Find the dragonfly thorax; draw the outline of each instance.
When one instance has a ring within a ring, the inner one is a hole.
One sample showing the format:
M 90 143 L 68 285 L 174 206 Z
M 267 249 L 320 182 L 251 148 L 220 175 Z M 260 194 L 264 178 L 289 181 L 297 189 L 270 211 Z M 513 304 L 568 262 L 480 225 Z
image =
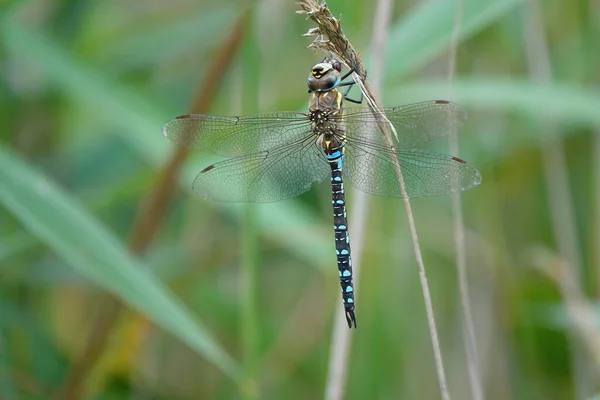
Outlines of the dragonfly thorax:
M 332 134 L 339 129 L 339 115 L 337 111 L 334 112 L 326 110 L 311 110 L 308 115 L 311 122 L 311 128 L 313 133 L 318 136 Z
M 312 92 L 309 102 L 309 112 L 318 111 L 332 115 L 337 114 L 341 109 L 342 105 L 343 97 L 342 93 L 336 89 L 332 89 L 332 90 L 320 92 Z
M 307 115 L 311 123 L 311 131 L 317 136 L 332 136 L 337 132 L 341 131 L 342 111 L 342 106 L 343 94 L 336 89 L 323 92 L 313 92 L 309 102 L 309 112 Z

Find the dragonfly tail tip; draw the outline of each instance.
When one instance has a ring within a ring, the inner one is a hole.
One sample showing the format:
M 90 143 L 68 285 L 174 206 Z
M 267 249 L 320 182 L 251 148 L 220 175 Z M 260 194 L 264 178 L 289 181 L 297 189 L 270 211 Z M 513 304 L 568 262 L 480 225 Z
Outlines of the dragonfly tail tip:
M 348 325 L 351 330 L 353 326 L 356 330 L 356 321 L 355 314 L 353 310 L 346 310 L 345 314 Z

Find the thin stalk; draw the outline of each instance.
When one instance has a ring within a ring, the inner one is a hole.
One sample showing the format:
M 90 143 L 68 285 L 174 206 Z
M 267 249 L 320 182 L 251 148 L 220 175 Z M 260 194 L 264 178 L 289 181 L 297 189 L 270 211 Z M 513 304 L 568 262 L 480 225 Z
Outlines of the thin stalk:
M 429 330 L 434 354 L 436 369 L 442 399 L 446 400 L 450 400 L 450 394 L 448 388 L 441 350 L 439 342 L 438 333 L 435 321 L 434 312 L 426 274 L 415 223 L 410 202 L 407 196 L 403 197 L 408 219 L 409 227 L 413 241 L 413 246 L 418 267 L 420 281 L 425 304 Z M 403 192 L 406 192 L 403 179 L 401 173 L 399 173 L 400 184 Z
M 562 256 L 571 264 L 579 278 L 582 263 L 578 248 L 579 239 L 577 235 L 569 184 L 568 175 L 562 142 L 555 139 L 542 141 L 543 165 L 553 226 L 553 231 L 557 245 Z M 544 33 L 539 7 L 536 0 L 529 0 L 526 4 L 526 11 L 524 20 L 526 55 L 531 77 L 534 82 L 544 86 L 551 83 L 552 77 L 547 45 Z M 553 123 L 547 123 L 541 128 L 545 135 L 551 138 L 555 135 L 555 129 Z
M 567 261 L 565 265 L 572 269 L 571 273 L 573 277 L 573 283 L 580 286 L 582 261 L 578 248 L 579 239 L 577 233 L 568 177 L 568 172 L 562 142 L 554 137 L 556 132 L 555 127 L 550 121 L 552 116 L 546 116 L 540 130 L 551 138 L 541 142 L 543 168 L 551 217 L 554 239 L 561 258 Z M 529 0 L 525 5 L 523 17 L 525 52 L 530 74 L 533 81 L 541 85 L 549 85 L 552 80 L 552 74 L 547 44 L 539 5 L 536 0 Z M 583 398 L 589 394 L 595 384 L 588 379 L 588 361 L 574 335 L 572 330 L 568 335 L 575 370 L 574 374 L 576 398 Z
M 591 261 L 590 265 L 600 266 L 600 246 L 595 245 L 600 242 L 600 126 L 594 132 L 592 155 L 593 165 L 592 187 L 595 188 L 593 200 L 594 208 L 592 211 L 593 215 L 591 244 Z M 588 8 L 583 12 L 587 14 L 587 19 L 585 25 L 587 34 L 585 35 L 586 45 L 586 49 L 594 49 L 596 45 L 596 39 L 597 35 L 600 30 L 594 22 L 600 20 L 600 4 L 597 0 L 595 5 L 591 0 L 588 4 Z M 600 56 L 595 51 L 589 51 L 588 54 L 589 59 L 588 63 L 591 65 L 597 65 L 600 60 Z M 595 288 L 596 297 L 600 297 L 600 271 L 596 270 L 595 275 L 596 284 Z M 598 85 L 597 77 L 593 84 Z
M 592 162 L 594 166 L 593 171 L 593 183 L 592 187 L 595 188 L 593 205 L 595 205 L 592 211 L 593 215 L 592 232 L 592 239 L 590 243 L 592 250 L 591 261 L 591 265 L 600 266 L 600 246 L 596 245 L 600 242 L 600 129 L 596 129 L 593 140 L 594 141 L 592 158 Z M 600 296 L 600 276 L 598 275 L 600 271 L 596 271 L 596 293 L 597 297 Z
M 244 213 L 242 233 L 242 266 L 243 272 L 242 321 L 243 369 L 244 373 L 243 398 L 247 400 L 259 399 L 258 376 L 258 342 L 259 332 L 257 299 L 258 287 L 259 241 L 257 225 L 256 205 L 247 202 L 244 206 Z M 253 12 L 250 16 L 251 22 L 242 47 L 242 66 L 243 88 L 241 102 L 244 113 L 252 113 L 256 112 L 259 93 L 259 51 L 254 32 L 254 23 Z M 249 9 L 253 9 L 252 4 Z
M 476 338 L 471 305 L 467 269 L 465 234 L 464 220 L 462 209 L 462 196 L 457 193 L 452 196 L 452 206 L 454 217 L 454 234 L 456 254 L 456 262 L 458 273 L 458 282 L 461 306 L 463 313 L 463 334 L 471 394 L 474 400 L 482 400 L 483 397 Z M 464 4 L 464 0 L 457 0 L 457 10 L 448 58 L 448 77 L 449 87 L 451 87 L 455 74 L 456 66 L 456 56 L 460 34 Z M 450 154 L 459 155 L 458 133 L 453 130 L 449 137 L 449 146 Z M 452 93 L 449 98 L 452 99 Z

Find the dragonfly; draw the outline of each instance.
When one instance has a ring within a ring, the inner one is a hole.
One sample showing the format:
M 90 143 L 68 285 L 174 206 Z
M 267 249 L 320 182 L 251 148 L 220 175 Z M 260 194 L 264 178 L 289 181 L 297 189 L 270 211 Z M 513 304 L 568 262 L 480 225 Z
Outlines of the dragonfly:
M 356 84 L 351 70 L 342 76 L 341 62 L 326 59 L 313 66 L 307 81 L 309 97 L 308 112 L 272 112 L 243 116 L 224 116 L 200 114 L 187 114 L 178 116 L 165 123 L 162 133 L 175 144 L 201 150 L 227 159 L 208 166 L 198 173 L 193 182 L 193 191 L 202 198 L 224 202 L 273 202 L 297 196 L 309 190 L 313 185 L 330 176 L 331 187 L 336 258 L 346 320 L 350 329 L 356 325 L 352 261 L 344 189 L 345 180 L 362 191 L 372 194 L 393 197 L 419 197 L 450 194 L 469 189 L 482 183 L 478 169 L 457 157 L 414 148 L 422 144 L 455 131 L 466 117 L 465 111 L 457 104 L 444 100 L 427 101 L 398 107 L 383 108 L 379 114 L 368 108 L 344 107 L 344 101 L 361 103 L 362 99 L 349 98 L 350 89 Z M 392 124 L 398 140 L 392 146 L 381 132 L 381 124 Z M 401 172 L 403 186 L 399 184 L 398 168 Z

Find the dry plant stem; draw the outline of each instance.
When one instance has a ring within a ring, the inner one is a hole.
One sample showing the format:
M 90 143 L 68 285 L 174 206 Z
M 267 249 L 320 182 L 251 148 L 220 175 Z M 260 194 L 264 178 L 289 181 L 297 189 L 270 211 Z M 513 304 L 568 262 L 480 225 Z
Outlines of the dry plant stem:
M 558 140 L 550 139 L 542 142 L 543 148 L 543 163 L 551 213 L 552 213 L 553 229 L 555 240 L 561 254 L 575 270 L 578 277 L 581 267 L 581 259 L 578 249 L 579 238 L 577 236 L 570 193 L 567 171 L 562 143 Z M 534 82 L 543 85 L 550 83 L 552 79 L 549 57 L 537 0 L 531 0 L 525 3 L 527 11 L 524 23 L 526 52 L 531 77 Z M 552 138 L 554 130 L 551 123 L 546 123 L 541 130 L 548 136 Z
M 82 398 L 82 391 L 88 376 L 105 348 L 109 336 L 118 318 L 123 307 L 118 299 L 106 295 L 104 301 L 101 312 L 95 319 L 92 327 L 91 334 L 80 357 L 73 362 L 62 387 L 55 396 L 56 400 L 69 400 Z M 168 202 L 173 192 L 176 177 L 187 156 L 187 151 L 182 147 L 178 147 L 161 172 L 155 189 L 147 202 L 141 204 L 132 228 L 129 243 L 130 250 L 135 254 L 142 254 L 147 247 L 158 228 L 165 214 Z M 190 108 L 190 112 L 197 113 L 205 112 L 215 95 L 222 79 L 237 51 L 243 38 L 247 22 L 247 14 L 243 13 L 233 28 L 207 70 L 206 74 Z
M 571 268 L 575 284 L 580 285 L 581 258 L 578 248 L 579 239 L 576 232 L 576 226 L 570 194 L 570 187 L 562 143 L 557 139 L 553 139 L 555 129 L 547 117 L 541 127 L 541 131 L 552 139 L 544 140 L 541 145 L 542 149 L 543 166 L 553 230 L 554 238 L 561 257 L 567 261 L 567 265 Z M 523 23 L 525 35 L 525 52 L 532 80 L 541 85 L 549 84 L 552 79 L 550 61 L 539 6 L 537 0 L 529 0 L 525 5 Z M 587 360 L 572 333 L 568 336 L 572 351 L 576 392 L 575 397 L 582 398 L 588 394 L 596 384 L 589 382 L 587 375 Z
M 596 245 L 600 242 L 600 126 L 595 131 L 593 152 L 591 157 L 594 161 L 593 178 L 592 186 L 595 190 L 593 200 L 594 207 L 593 211 L 592 230 L 592 238 L 591 245 L 592 249 L 591 258 L 591 265 L 600 266 L 600 246 Z M 593 1 L 588 2 L 588 13 L 590 21 L 594 21 L 600 19 L 600 0 Z M 596 297 L 600 296 L 600 272 L 596 267 L 596 274 L 595 278 L 596 282 Z M 593 79 L 596 85 L 600 82 L 600 74 L 597 72 Z M 600 57 L 597 53 L 592 60 L 596 62 L 600 61 Z M 596 39 L 592 37 L 592 41 Z
M 365 76 L 363 64 L 359 56 L 341 30 L 340 22 L 331 15 L 325 3 L 319 4 L 313 0 L 304 0 L 299 2 L 302 9 L 299 13 L 308 15 L 319 27 L 310 30 L 306 35 L 315 37 L 311 47 L 333 54 L 355 71 L 353 77 L 362 91 L 372 111 L 382 116 L 380 103 L 378 102 L 374 92 L 364 80 Z M 447 386 L 446 379 L 434 316 L 431 299 L 414 219 L 410 203 L 406 191 L 399 163 L 395 162 L 395 167 L 399 182 L 402 191 L 414 248 L 426 308 L 427 316 L 441 395 L 444 400 L 449 400 L 450 396 Z M 389 146 L 394 149 L 392 136 L 395 132 L 392 125 L 381 122 L 379 127 L 384 135 Z
M 467 269 L 465 234 L 461 195 L 457 193 L 452 196 L 452 205 L 454 217 L 454 234 L 460 298 L 463 315 L 463 336 L 465 347 L 471 395 L 474 400 L 482 400 L 483 398 L 480 370 L 478 365 L 479 361 L 470 297 Z M 456 55 L 460 34 L 464 4 L 464 0 L 456 0 L 457 9 L 454 27 L 448 57 L 448 80 L 450 88 L 454 78 L 456 66 Z M 450 135 L 450 154 L 459 155 L 458 134 L 453 131 Z M 450 98 L 454 97 L 451 93 Z
M 592 255 L 591 259 L 592 261 L 591 265 L 600 266 L 600 246 L 596 245 L 600 242 L 600 129 L 595 130 L 593 157 L 595 167 L 594 169 L 594 178 L 593 187 L 595 188 L 594 199 L 593 221 L 592 244 Z M 596 270 L 596 289 L 597 297 L 600 293 L 600 276 L 598 275 L 600 271 Z
M 421 251 L 416 230 L 416 227 L 409 198 L 405 196 L 403 200 L 406 208 L 409 226 L 413 240 L 413 245 L 418 266 L 420 281 L 425 304 L 427 317 L 436 366 L 436 371 L 438 375 L 438 381 L 440 388 L 442 399 L 446 400 L 450 400 L 450 394 L 448 389 L 441 351 L 431 298 Z M 402 191 L 405 192 L 405 186 L 400 169 L 397 166 L 397 173 Z

